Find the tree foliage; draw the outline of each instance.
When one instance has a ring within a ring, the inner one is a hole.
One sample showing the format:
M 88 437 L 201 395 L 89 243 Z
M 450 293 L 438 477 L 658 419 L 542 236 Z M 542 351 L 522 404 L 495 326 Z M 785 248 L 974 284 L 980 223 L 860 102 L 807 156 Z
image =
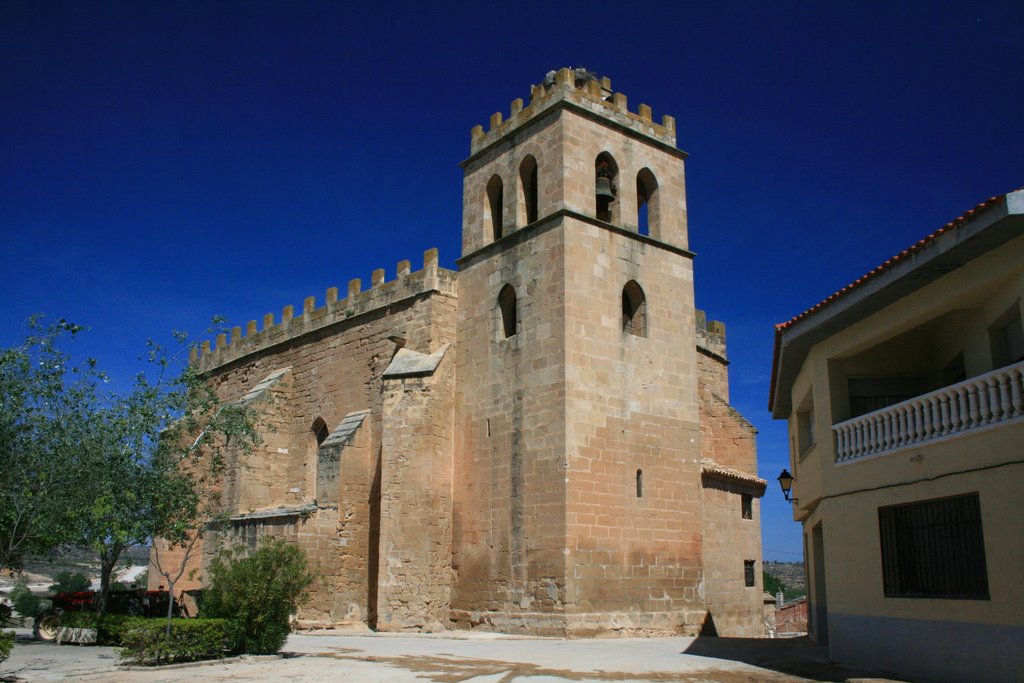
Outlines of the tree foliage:
M 63 571 L 55 575 L 55 583 L 49 586 L 49 592 L 53 594 L 71 592 L 84 591 L 89 589 L 91 582 L 86 576 L 80 573 L 74 573 Z
M 91 427 L 91 412 L 97 403 L 96 387 L 104 378 L 91 359 L 82 367 L 73 366 L 60 346 L 83 329 L 63 320 L 49 325 L 39 316 L 29 319 L 26 339 L 20 346 L 0 351 L 0 511 L 0 569 L 19 569 L 26 556 L 45 553 L 56 546 L 73 541 L 80 528 L 81 511 L 88 498 L 78 479 L 84 469 L 81 445 Z
M 188 340 L 184 333 L 175 333 L 176 346 L 170 348 L 149 342 L 147 371 L 138 373 L 130 390 L 120 394 L 100 390 L 107 378 L 90 359 L 79 369 L 59 347 L 83 328 L 63 321 L 47 326 L 39 316 L 29 319 L 29 333 L 24 344 L 0 353 L 0 538 L 0 567 L 17 568 L 25 555 L 44 553 L 64 543 L 89 547 L 98 554 L 101 563 L 99 614 L 104 612 L 114 569 L 125 548 L 161 537 L 170 545 L 191 545 L 219 506 L 214 483 L 222 473 L 227 449 L 248 450 L 259 438 L 257 414 L 250 404 L 223 402 L 206 380 L 187 362 Z
M 786 587 L 780 579 L 767 572 L 763 572 L 763 581 L 764 591 L 774 596 L 778 592 L 783 591 L 784 593 Z
M 203 616 L 225 618 L 228 622 L 228 638 L 233 650 L 250 654 L 272 654 L 278 652 L 285 642 L 290 629 L 291 617 L 307 597 L 307 590 L 316 576 L 308 570 L 305 554 L 296 546 L 281 539 L 268 537 L 250 554 L 244 546 L 224 550 L 213 560 L 209 569 L 210 586 L 204 593 Z
M 41 605 L 41 599 L 30 590 L 25 579 L 19 579 L 16 583 L 10 594 L 10 600 L 14 607 L 22 617 L 29 617 L 34 618 L 38 615 Z

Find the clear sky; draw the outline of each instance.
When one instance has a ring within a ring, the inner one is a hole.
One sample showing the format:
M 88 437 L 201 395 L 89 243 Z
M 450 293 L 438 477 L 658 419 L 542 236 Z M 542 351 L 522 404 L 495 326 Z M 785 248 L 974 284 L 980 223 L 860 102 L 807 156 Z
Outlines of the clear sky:
M 766 559 L 799 560 L 801 539 L 774 480 L 787 461 L 785 426 L 766 413 L 774 324 L 795 315 L 979 202 L 1024 185 L 1024 2 L 547 2 L 22 2 L 2 0 L 0 12 L 0 347 L 17 342 L 28 314 L 42 311 L 92 328 L 71 350 L 94 357 L 126 387 L 149 337 L 167 341 L 173 328 L 200 332 L 214 313 L 239 326 L 314 294 L 321 306 L 325 290 L 384 266 L 392 279 L 396 262 L 409 257 L 418 269 L 424 248 L 439 247 L 442 265 L 453 267 L 460 250 L 461 160 L 469 155 L 469 133 L 560 66 L 582 66 L 611 78 L 614 89 L 677 120 L 678 146 L 690 154 L 687 164 L 689 229 L 695 260 L 697 305 L 727 324 L 733 404 L 759 428 L 760 474 L 771 482 L 762 507 Z

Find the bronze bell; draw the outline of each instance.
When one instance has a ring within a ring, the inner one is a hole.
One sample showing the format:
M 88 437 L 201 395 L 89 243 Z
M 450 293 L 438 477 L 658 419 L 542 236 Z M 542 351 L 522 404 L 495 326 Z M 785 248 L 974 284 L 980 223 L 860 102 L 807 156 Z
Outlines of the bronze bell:
M 601 176 L 596 178 L 596 195 L 599 197 L 606 197 L 610 199 L 615 199 L 615 194 L 611 178 L 605 176 Z

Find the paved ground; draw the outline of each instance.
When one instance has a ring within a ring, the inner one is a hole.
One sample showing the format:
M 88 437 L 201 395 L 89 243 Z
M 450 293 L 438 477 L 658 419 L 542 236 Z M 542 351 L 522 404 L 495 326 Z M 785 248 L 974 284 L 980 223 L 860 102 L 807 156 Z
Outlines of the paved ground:
M 0 680 L 35 681 L 71 680 L 92 682 L 241 681 L 288 681 L 324 683 L 343 679 L 348 683 L 405 682 L 470 683 L 546 683 L 552 681 L 604 682 L 609 681 L 665 681 L 738 683 L 742 681 L 789 682 L 812 680 L 843 681 L 869 675 L 830 664 L 824 651 L 803 638 L 771 640 L 714 638 L 669 638 L 570 640 L 514 637 L 483 633 L 455 633 L 442 636 L 328 632 L 290 636 L 282 657 L 241 658 L 223 662 L 140 670 L 120 667 L 114 649 L 98 646 L 47 645 L 33 642 L 28 631 L 21 631 L 10 659 L 0 666 Z

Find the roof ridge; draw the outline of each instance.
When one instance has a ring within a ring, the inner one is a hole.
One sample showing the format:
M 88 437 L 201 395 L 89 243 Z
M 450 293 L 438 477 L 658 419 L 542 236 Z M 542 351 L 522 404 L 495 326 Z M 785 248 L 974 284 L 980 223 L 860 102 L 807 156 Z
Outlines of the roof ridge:
M 1000 195 L 993 196 L 979 203 L 969 210 L 945 224 L 937 230 L 927 235 L 858 278 L 799 314 L 786 321 L 775 324 L 775 328 L 780 331 L 789 327 L 868 282 L 896 264 L 919 251 L 943 234 L 956 228 L 974 218 L 979 214 L 990 208 L 1008 195 L 1024 189 L 1023 185 L 1019 188 Z

